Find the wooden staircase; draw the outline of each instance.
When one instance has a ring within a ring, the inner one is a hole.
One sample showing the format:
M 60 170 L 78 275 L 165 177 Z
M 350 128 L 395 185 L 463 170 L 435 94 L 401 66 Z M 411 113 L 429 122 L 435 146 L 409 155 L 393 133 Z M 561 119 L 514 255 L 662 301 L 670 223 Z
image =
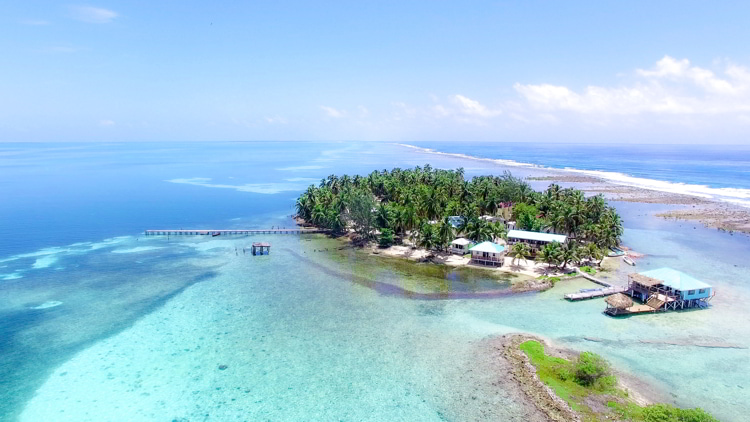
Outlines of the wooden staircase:
M 656 310 L 658 310 L 662 308 L 666 302 L 658 297 L 658 296 L 654 294 L 655 295 L 651 295 L 646 303 L 646 305 Z

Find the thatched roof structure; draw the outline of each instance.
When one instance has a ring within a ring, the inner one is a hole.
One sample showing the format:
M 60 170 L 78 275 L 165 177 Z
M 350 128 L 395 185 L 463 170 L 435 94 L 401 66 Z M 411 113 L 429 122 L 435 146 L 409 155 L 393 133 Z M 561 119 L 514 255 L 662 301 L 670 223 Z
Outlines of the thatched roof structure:
M 609 305 L 615 308 L 621 309 L 625 309 L 630 307 L 634 304 L 631 298 L 621 293 L 618 293 L 613 295 L 608 296 L 605 300 Z
M 661 280 L 636 273 L 629 274 L 630 282 L 634 282 L 647 287 L 652 287 L 656 285 L 663 284 L 663 280 Z

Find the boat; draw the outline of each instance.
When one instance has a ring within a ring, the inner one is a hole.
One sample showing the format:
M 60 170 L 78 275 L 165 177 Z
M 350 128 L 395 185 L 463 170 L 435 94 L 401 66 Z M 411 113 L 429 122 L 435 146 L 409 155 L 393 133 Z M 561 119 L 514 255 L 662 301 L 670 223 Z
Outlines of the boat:
M 636 265 L 635 261 L 631 259 L 631 258 L 627 256 L 623 256 L 623 261 L 629 265 L 634 266 Z
M 608 253 L 608 257 L 613 257 L 622 256 L 626 253 L 623 250 L 615 247 L 611 247 L 610 250 L 612 250 Z
M 219 232 L 213 232 L 212 235 L 212 237 L 220 236 L 221 233 Z

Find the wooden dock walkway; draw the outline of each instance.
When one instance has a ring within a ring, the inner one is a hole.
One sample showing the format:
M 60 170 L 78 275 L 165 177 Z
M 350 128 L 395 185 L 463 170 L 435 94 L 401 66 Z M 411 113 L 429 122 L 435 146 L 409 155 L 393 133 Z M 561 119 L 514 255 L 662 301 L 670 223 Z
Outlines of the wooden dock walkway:
M 564 294 L 565 299 L 571 300 L 571 301 L 605 297 L 610 295 L 627 291 L 627 287 L 616 286 L 603 280 L 597 278 L 587 273 L 577 269 L 578 274 L 590 281 L 605 287 L 598 289 L 591 289 L 584 291 L 573 293 Z
M 589 299 L 603 297 L 618 293 L 624 293 L 628 289 L 626 287 L 613 286 L 604 288 L 589 290 L 584 292 L 570 293 L 564 295 L 565 299 L 572 300 L 570 301 Z
M 326 232 L 325 230 L 314 228 L 293 228 L 285 229 L 230 229 L 208 230 L 181 229 L 177 230 L 170 229 L 160 230 L 145 230 L 144 234 L 148 236 L 159 235 L 170 236 L 185 235 L 243 235 L 266 234 L 297 234 L 320 233 Z
M 579 275 L 580 275 L 588 280 L 600 285 L 607 287 L 615 287 L 612 284 L 592 276 L 592 275 L 580 270 L 581 269 L 576 269 Z

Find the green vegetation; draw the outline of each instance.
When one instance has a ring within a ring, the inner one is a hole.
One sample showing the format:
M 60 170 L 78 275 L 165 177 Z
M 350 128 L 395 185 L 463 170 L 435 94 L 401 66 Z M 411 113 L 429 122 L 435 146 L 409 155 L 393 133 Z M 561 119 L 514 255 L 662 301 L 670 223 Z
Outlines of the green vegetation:
M 374 171 L 367 176 L 331 175 L 321 181 L 318 186 L 312 185 L 297 199 L 296 207 L 298 216 L 308 222 L 341 234 L 352 228 L 361 238 L 368 239 L 384 229 L 392 230 L 395 244 L 407 239 L 428 249 L 445 249 L 457 234 L 478 242 L 505 238 L 506 230 L 502 220 L 514 218 L 521 229 L 538 230 L 547 229 L 568 235 L 572 240 L 545 254 L 545 261 L 551 266 L 566 265 L 586 259 L 602 260 L 602 250 L 618 244 L 623 231 L 620 217 L 601 195 L 586 199 L 581 191 L 552 184 L 543 192 L 533 191 L 527 183 L 506 172 L 501 176 L 478 176 L 466 182 L 463 169 L 451 170 L 432 169 L 429 164 L 421 168 Z M 517 255 L 519 260 L 530 256 L 528 252 Z
M 541 276 L 537 278 L 540 280 L 545 280 L 549 282 L 553 286 L 558 282 L 562 279 L 561 278 L 556 276 L 552 276 L 552 277 L 544 275 Z
M 379 246 L 385 248 L 389 247 L 389 246 L 393 245 L 394 241 L 393 232 L 391 229 L 382 229 L 380 234 L 379 241 Z
M 580 270 L 589 274 L 596 274 L 596 269 L 592 268 L 594 267 L 587 266 L 583 266 L 579 268 L 581 269 Z
M 627 393 L 617 387 L 616 377 L 612 374 L 610 366 L 602 357 L 590 352 L 584 352 L 574 361 L 547 355 L 543 345 L 537 341 L 530 340 L 520 344 L 519 348 L 528 356 L 541 381 L 548 386 L 586 421 L 595 421 L 612 420 L 615 416 L 618 420 L 640 422 L 719 422 L 700 408 L 690 409 L 682 409 L 666 404 L 658 404 L 642 407 L 627 399 Z M 606 404 L 607 411 L 596 411 L 589 405 L 596 402 Z
M 616 385 L 616 379 L 612 374 L 611 369 L 607 361 L 597 354 L 590 352 L 582 352 L 579 356 L 575 364 L 575 378 L 578 383 L 585 386 L 593 386 L 600 390 L 610 388 Z
M 643 422 L 718 422 L 718 420 L 700 408 L 688 409 L 677 408 L 671 405 L 665 404 L 657 404 L 644 407 L 639 406 L 633 403 L 622 404 L 617 402 L 609 402 L 608 405 L 615 413 L 620 418 L 624 420 Z

